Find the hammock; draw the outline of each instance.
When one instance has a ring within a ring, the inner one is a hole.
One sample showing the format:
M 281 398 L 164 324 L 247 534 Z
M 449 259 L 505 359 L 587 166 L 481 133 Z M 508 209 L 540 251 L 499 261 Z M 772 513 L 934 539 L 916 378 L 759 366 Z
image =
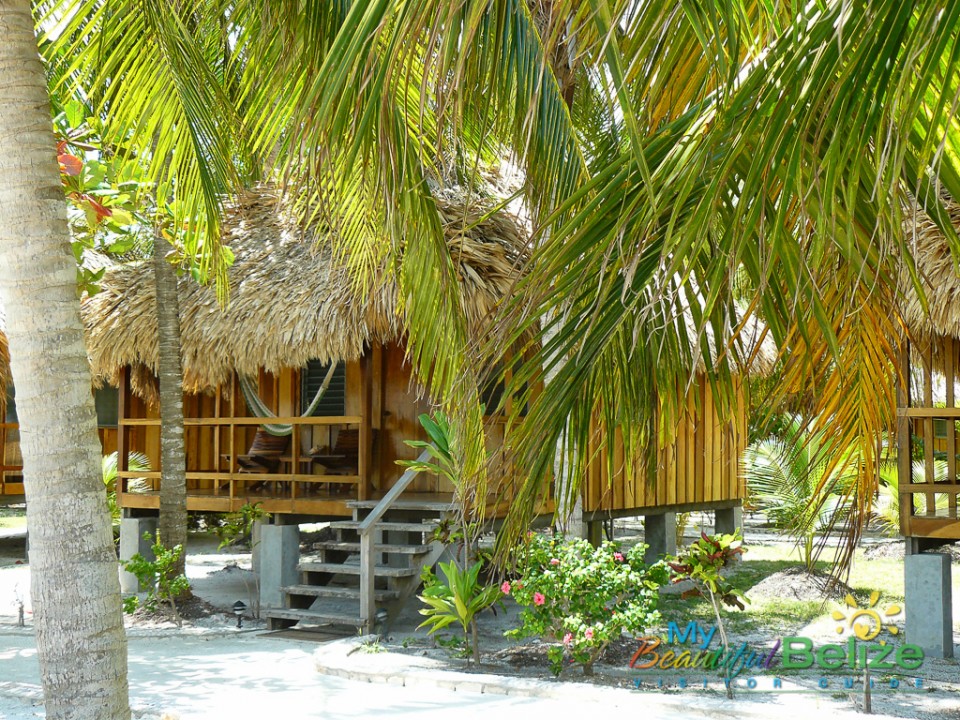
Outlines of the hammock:
M 240 387 L 248 408 L 256 417 L 268 419 L 278 417 L 260 400 L 258 388 L 254 386 L 253 381 L 249 377 L 238 374 Z M 307 409 L 299 416 L 305 418 L 311 416 L 316 409 L 329 387 L 338 363 L 332 362 L 321 385 Z M 263 423 L 262 426 L 267 433 L 276 436 L 292 435 L 293 426 L 289 424 L 275 424 Z

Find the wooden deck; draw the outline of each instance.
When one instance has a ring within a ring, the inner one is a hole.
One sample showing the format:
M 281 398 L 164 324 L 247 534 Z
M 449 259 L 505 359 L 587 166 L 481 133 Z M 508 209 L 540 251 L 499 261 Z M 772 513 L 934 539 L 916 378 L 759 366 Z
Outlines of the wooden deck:
M 355 494 L 332 491 L 326 488 L 313 491 L 302 491 L 298 496 L 291 492 L 285 495 L 274 487 L 266 486 L 256 489 L 236 487 L 233 493 L 218 493 L 212 488 L 188 489 L 187 510 L 194 512 L 237 512 L 245 505 L 259 504 L 260 508 L 269 513 L 310 515 L 336 517 L 349 517 L 353 514 L 346 503 L 356 499 Z M 152 490 L 143 492 L 125 492 L 120 495 L 121 506 L 125 508 L 148 509 L 159 509 L 159 491 Z

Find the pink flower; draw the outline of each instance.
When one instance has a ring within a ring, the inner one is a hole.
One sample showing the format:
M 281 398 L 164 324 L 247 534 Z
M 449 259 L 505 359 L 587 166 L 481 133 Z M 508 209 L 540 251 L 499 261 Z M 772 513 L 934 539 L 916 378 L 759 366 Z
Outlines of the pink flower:
M 623 562 L 624 558 L 623 554 L 619 552 L 615 552 L 613 556 L 616 562 Z
M 587 628 L 584 633 L 585 638 L 588 640 L 592 640 L 594 636 L 594 630 L 591 628 Z
M 545 596 L 538 591 L 534 593 L 533 597 L 533 601 L 536 606 L 542 606 L 545 602 Z
M 501 591 L 506 595 L 510 594 L 511 590 L 511 586 L 509 582 L 508 581 L 504 581 L 500 587 Z
M 554 558 L 550 560 L 550 564 L 553 566 L 557 566 L 560 564 L 560 560 L 556 558 Z
M 563 643 L 565 646 L 569 646 L 572 642 L 573 638 L 572 633 L 567 632 L 569 633 L 566 633 L 563 639 Z

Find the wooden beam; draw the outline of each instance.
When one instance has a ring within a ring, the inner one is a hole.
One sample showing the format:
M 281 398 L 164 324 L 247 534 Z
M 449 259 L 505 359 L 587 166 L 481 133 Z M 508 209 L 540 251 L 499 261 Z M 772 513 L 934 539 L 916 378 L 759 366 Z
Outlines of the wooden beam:
M 898 477 L 900 517 L 900 532 L 905 536 L 909 536 L 909 522 L 913 507 L 912 495 L 904 491 L 912 481 L 912 438 L 910 430 L 911 420 L 905 415 L 901 415 L 897 421 Z M 910 405 L 910 351 L 909 340 L 904 338 L 901 346 L 896 388 L 898 410 L 908 410 Z
M 370 497 L 371 486 L 370 469 L 372 462 L 372 414 L 373 358 L 370 352 L 361 357 L 361 387 L 360 408 L 362 419 L 360 424 L 359 435 L 358 469 L 361 480 L 358 490 L 358 500 L 366 500 Z
M 958 345 L 957 340 L 951 337 L 946 341 L 946 406 L 956 410 L 955 385 L 957 378 L 957 351 Z M 957 447 L 956 438 L 957 434 L 956 421 L 949 420 L 947 424 L 947 450 L 948 480 L 952 483 L 957 483 Z M 948 506 L 956 515 L 957 505 L 957 494 L 949 494 L 948 499 Z
M 953 493 L 960 492 L 960 484 L 956 483 L 942 483 L 927 482 L 923 483 L 911 483 L 901 492 L 910 494 L 927 493 L 935 492 L 938 493 Z
M 898 417 L 917 418 L 952 419 L 960 419 L 960 408 L 954 407 L 939 408 L 937 407 L 916 407 L 914 408 L 898 408 L 897 413 Z
M 935 476 L 934 447 L 936 439 L 934 417 L 924 418 L 923 425 L 924 455 L 924 473 L 926 482 L 933 482 Z M 923 371 L 923 381 L 924 403 L 925 407 L 933 407 L 933 391 L 932 386 L 933 364 L 933 343 L 931 342 L 927 347 L 924 354 Z M 927 493 L 925 499 L 927 512 L 934 507 L 935 499 L 933 493 Z

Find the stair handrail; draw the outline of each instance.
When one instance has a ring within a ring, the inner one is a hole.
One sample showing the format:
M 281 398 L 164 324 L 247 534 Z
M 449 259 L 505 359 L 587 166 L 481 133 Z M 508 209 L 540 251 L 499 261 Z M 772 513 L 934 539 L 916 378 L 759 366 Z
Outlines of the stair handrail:
M 420 471 L 409 467 L 360 524 L 358 530 L 361 536 L 370 533 L 375 525 L 385 514 L 391 508 L 393 504 L 406 489 Z M 418 457 L 416 462 L 421 463 L 430 459 L 432 455 L 428 447 Z
M 360 537 L 360 616 L 364 633 L 371 633 L 376 625 L 375 574 L 376 555 L 374 551 L 375 535 L 373 531 L 376 525 L 414 479 L 419 472 L 409 467 L 360 524 L 358 530 Z M 426 448 L 416 460 L 423 463 L 431 458 L 430 448 Z

